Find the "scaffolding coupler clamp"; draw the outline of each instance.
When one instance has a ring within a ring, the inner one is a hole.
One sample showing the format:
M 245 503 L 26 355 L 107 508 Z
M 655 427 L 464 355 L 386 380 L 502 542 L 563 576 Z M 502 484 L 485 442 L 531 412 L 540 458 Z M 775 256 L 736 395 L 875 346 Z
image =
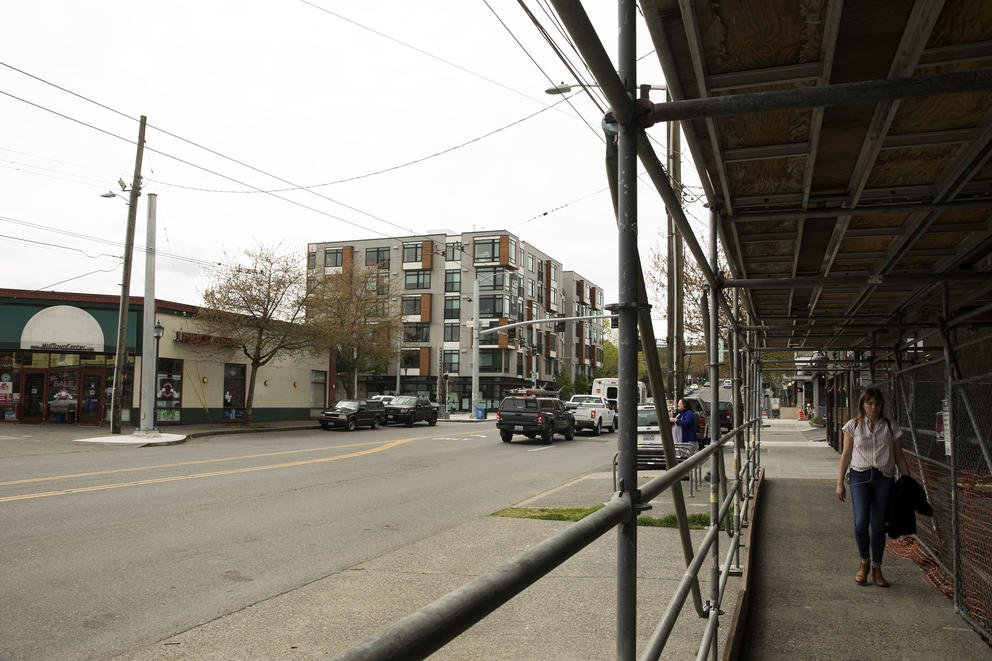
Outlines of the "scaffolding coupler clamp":
M 716 610 L 718 615 L 724 615 L 725 612 L 716 607 L 710 600 L 707 600 L 704 605 L 702 609 L 703 613 L 703 617 L 707 617 L 711 611 Z

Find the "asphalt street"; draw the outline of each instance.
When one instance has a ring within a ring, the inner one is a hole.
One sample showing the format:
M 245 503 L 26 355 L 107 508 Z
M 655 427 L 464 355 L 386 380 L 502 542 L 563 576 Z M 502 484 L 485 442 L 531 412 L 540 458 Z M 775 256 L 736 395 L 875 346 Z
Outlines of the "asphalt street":
M 555 441 L 551 446 L 524 439 L 502 444 L 491 422 L 324 432 L 320 430 L 210 437 L 162 447 L 89 446 L 21 437 L 0 445 L 0 528 L 5 533 L 0 555 L 0 659 L 100 659 L 121 655 L 447 531 L 472 517 L 483 516 L 589 472 L 609 470 L 616 445 L 615 434 Z

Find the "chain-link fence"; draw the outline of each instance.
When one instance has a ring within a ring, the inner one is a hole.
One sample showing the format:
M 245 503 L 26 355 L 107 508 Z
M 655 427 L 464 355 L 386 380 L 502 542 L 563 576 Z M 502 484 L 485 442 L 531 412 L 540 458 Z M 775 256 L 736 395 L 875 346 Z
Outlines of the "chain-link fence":
M 923 486 L 934 512 L 934 517 L 917 516 L 917 535 L 889 541 L 887 549 L 897 555 L 912 559 L 924 569 L 924 580 L 953 599 L 958 612 L 988 640 L 992 642 L 992 335 L 962 330 L 951 342 L 952 350 L 949 360 L 939 345 L 931 351 L 916 349 L 899 357 L 887 371 L 877 370 L 873 384 L 885 393 L 885 414 L 903 429 L 902 443 L 913 477 Z M 871 381 L 868 371 L 851 371 L 832 374 L 827 380 L 828 414 L 828 440 L 840 452 L 843 424 L 856 414 L 858 396 Z

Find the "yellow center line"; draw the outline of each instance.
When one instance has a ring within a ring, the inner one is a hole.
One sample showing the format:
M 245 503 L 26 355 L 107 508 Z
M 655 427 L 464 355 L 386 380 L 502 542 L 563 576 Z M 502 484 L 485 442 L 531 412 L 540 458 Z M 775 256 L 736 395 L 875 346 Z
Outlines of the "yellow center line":
M 97 485 L 87 487 L 26 494 L 4 497 L 0 497 L 0 503 L 62 495 L 66 495 L 135 486 L 163 483 L 186 480 L 237 474 L 323 463 L 381 452 L 424 437 L 414 437 L 390 442 L 377 447 L 340 455 L 292 462 L 194 474 L 164 477 L 120 483 Z
M 309 452 L 318 452 L 374 444 L 379 441 L 367 441 L 357 443 L 280 451 L 237 456 L 233 457 L 196 460 L 156 465 L 152 465 L 96 471 L 63 475 L 29 478 L 4 482 L 0 482 L 0 486 L 6 486 L 29 483 L 103 475 L 135 471 L 140 471 L 194 465 L 233 461 L 265 457 L 287 455 Z

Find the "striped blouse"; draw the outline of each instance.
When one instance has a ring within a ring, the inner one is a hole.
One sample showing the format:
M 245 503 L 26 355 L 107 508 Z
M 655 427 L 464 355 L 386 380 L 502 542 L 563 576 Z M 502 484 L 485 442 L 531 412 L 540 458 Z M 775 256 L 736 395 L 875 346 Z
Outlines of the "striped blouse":
M 850 466 L 851 470 L 866 471 L 872 468 L 878 468 L 886 477 L 895 477 L 895 463 L 893 445 L 894 440 L 901 438 L 902 430 L 900 426 L 895 424 L 889 425 L 885 419 L 881 419 L 873 425 L 866 417 L 860 425 L 853 419 L 849 420 L 843 427 L 843 431 L 849 433 L 853 438 L 853 451 Z

